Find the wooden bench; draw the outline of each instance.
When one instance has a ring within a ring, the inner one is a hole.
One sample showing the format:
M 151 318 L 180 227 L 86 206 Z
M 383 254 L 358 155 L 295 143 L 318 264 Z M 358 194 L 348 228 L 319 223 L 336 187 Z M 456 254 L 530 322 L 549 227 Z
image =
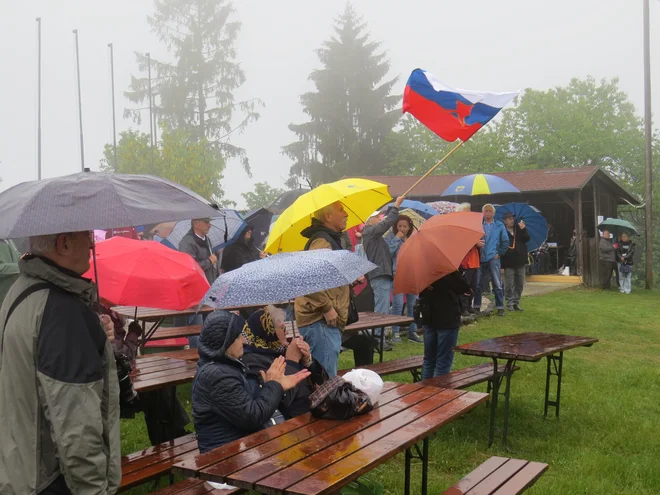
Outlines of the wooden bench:
M 421 377 L 419 372 L 423 363 L 423 356 L 413 356 L 404 358 L 362 366 L 359 368 L 372 370 L 380 376 L 383 376 L 410 371 L 415 382 L 419 381 Z M 341 376 L 356 368 L 350 368 L 348 369 L 341 370 L 337 372 Z
M 165 475 L 171 475 L 172 465 L 185 457 L 198 454 L 197 440 L 193 433 L 126 456 L 121 457 L 122 476 L 120 492 L 159 478 Z
M 477 365 L 457 370 L 441 376 L 427 379 L 422 381 L 422 385 L 433 386 L 441 388 L 461 389 L 485 382 L 489 382 L 488 393 L 491 389 L 490 382 L 493 376 L 493 365 L 489 363 Z M 504 372 L 505 364 L 498 366 L 498 372 Z M 514 372 L 520 369 L 518 365 L 513 367 Z
M 523 460 L 500 457 L 492 457 L 485 462 L 455 485 L 444 492 L 442 495 L 514 495 L 522 493 L 534 484 L 538 479 L 548 468 L 548 464 Z
M 168 351 L 160 353 L 153 354 L 149 354 L 137 359 L 145 359 L 151 357 L 164 357 L 189 361 L 196 361 L 199 359 L 198 348 L 192 348 L 190 349 L 181 350 L 175 351 Z
M 180 481 L 174 484 L 151 493 L 155 495 L 202 495 L 206 494 L 211 495 L 235 495 L 246 492 L 244 490 L 239 488 L 225 489 L 218 489 L 203 480 L 191 478 Z
M 203 325 L 187 325 L 189 326 L 169 327 L 159 327 L 154 333 L 149 336 L 148 340 L 151 341 L 161 339 L 168 339 L 186 337 L 199 336 Z

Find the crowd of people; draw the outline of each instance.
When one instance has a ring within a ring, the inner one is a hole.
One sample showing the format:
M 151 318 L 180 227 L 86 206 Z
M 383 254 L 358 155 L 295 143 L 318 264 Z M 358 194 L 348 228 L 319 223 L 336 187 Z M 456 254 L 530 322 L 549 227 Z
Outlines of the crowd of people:
M 356 320 L 354 289 L 359 285 L 371 288 L 373 309 L 381 313 L 414 314 L 424 330 L 420 337 L 414 324 L 407 328 L 408 341 L 424 343 L 423 379 L 450 372 L 462 315 L 480 311 L 483 302 L 481 283 L 485 273 L 492 277 L 497 315 L 504 315 L 505 308 L 521 312 L 520 297 L 523 291 L 527 233 L 525 224 L 508 215 L 499 223 L 492 205 L 483 206 L 484 237 L 474 245 L 457 271 L 433 283 L 418 295 L 392 293 L 398 254 L 415 228 L 411 218 L 400 214 L 401 196 L 382 218 L 375 214 L 363 228 L 360 242 L 367 258 L 378 268 L 352 284 L 296 298 L 291 312 L 301 335 L 288 342 L 285 335 L 286 311 L 269 305 L 241 315 L 217 309 L 204 320 L 198 343 L 199 359 L 192 390 L 192 414 L 201 452 L 208 450 L 309 410 L 308 398 L 315 386 L 336 375 L 341 348 L 352 349 L 357 367 L 373 363 L 374 339 L 344 329 Z M 0 313 L 3 326 L 0 383 L 0 481 L 1 493 L 115 493 L 120 479 L 119 416 L 120 412 L 116 357 L 118 353 L 134 360 L 140 332 L 136 323 L 128 325 L 109 309 L 111 302 L 104 301 L 103 317 L 98 316 L 93 283 L 81 276 L 90 268 L 90 254 L 94 241 L 90 231 L 31 237 L 29 252 L 16 263 L 21 273 L 8 291 Z M 265 255 L 251 243 L 251 227 L 245 228 L 234 245 L 225 249 L 220 262 L 208 238 L 210 219 L 195 219 L 179 247 L 197 261 L 211 284 L 222 271 L 232 271 Z M 180 404 L 171 401 L 171 390 L 140 397 L 153 444 L 183 434 L 189 418 Z M 308 239 L 305 250 L 354 248 L 346 231 L 347 213 L 340 201 L 316 211 L 310 225 L 301 234 Z M 632 250 L 624 236 L 617 249 L 624 264 Z M 394 345 L 401 341 L 400 328 L 392 328 Z M 166 433 L 157 428 L 163 422 L 171 426 Z M 469 203 L 459 209 L 470 210 Z

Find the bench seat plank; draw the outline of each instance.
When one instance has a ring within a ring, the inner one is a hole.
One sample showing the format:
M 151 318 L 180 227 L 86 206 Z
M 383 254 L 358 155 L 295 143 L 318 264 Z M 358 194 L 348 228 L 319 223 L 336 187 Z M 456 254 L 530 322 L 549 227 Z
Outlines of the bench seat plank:
M 239 488 L 227 489 L 217 489 L 208 483 L 198 479 L 189 478 L 181 481 L 151 493 L 154 495 L 237 495 L 245 491 Z

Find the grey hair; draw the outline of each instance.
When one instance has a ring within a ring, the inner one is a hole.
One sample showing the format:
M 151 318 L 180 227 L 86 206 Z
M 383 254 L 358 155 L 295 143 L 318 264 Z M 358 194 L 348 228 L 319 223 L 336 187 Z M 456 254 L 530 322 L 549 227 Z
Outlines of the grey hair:
M 331 204 L 316 211 L 313 216 L 315 219 L 323 223 L 325 220 L 325 215 L 331 213 L 333 208 L 334 204 Z
M 266 309 L 270 315 L 276 328 L 278 328 L 284 324 L 286 320 L 286 314 L 284 310 L 280 308 L 276 307 L 272 305 L 268 305 Z
M 462 202 L 464 203 L 461 203 L 457 206 L 455 211 L 458 212 L 470 212 L 471 210 L 471 204 L 466 202 Z
M 29 238 L 29 249 L 31 253 L 36 254 L 42 255 L 50 252 L 55 250 L 56 246 L 57 239 L 60 234 L 53 234 L 49 235 L 34 236 Z

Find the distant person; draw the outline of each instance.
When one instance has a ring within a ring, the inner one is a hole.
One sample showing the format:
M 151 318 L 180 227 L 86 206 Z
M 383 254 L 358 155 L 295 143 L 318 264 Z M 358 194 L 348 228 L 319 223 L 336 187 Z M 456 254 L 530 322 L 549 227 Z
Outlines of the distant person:
M 393 262 L 388 245 L 383 237 L 387 231 L 394 226 L 399 215 L 399 208 L 405 197 L 401 196 L 396 199 L 393 207 L 388 212 L 383 220 L 379 219 L 378 215 L 374 215 L 368 219 L 362 233 L 362 240 L 367 259 L 378 267 L 369 273 L 367 277 L 374 292 L 375 308 L 375 313 L 390 314 L 390 300 L 393 288 Z M 380 336 L 380 329 L 375 331 L 375 335 Z
M 290 375 L 285 375 L 286 365 L 285 358 L 281 356 L 275 359 L 267 371 L 261 371 L 259 380 L 252 376 L 249 369 L 241 360 L 244 353 L 245 338 L 242 334 L 245 321 L 242 317 L 223 310 L 215 310 L 204 322 L 199 341 L 199 361 L 192 388 L 192 399 L 193 417 L 199 449 L 203 453 L 272 425 L 271 421 L 285 393 L 310 376 L 310 372 L 305 369 Z
M 13 245 L 12 241 L 0 239 L 0 305 L 1 305 L 9 289 L 18 278 L 20 274 L 18 263 L 20 259 L 20 255 Z
M 526 243 L 530 240 L 530 235 L 523 220 L 515 222 L 515 215 L 510 212 L 506 212 L 503 218 L 508 236 L 508 250 L 502 257 L 502 266 L 504 270 L 505 278 L 504 286 L 506 294 L 506 303 L 509 311 L 524 311 L 520 306 L 520 300 L 524 289 L 526 272 L 526 266 L 528 262 L 528 252 Z
M 310 346 L 312 355 L 323 367 L 331 378 L 337 375 L 339 354 L 342 346 L 353 350 L 356 367 L 373 363 L 373 338 L 358 334 L 343 334 L 347 322 L 350 299 L 350 285 L 335 288 L 296 298 L 294 307 L 296 320 L 300 334 Z M 341 250 L 341 233 L 345 230 L 348 215 L 341 202 L 336 202 L 315 212 L 310 227 L 305 228 L 300 234 L 308 240 L 304 250 L 326 249 Z
M 20 276 L 8 293 L 0 310 L 0 440 L 0 493 L 8 495 L 41 494 L 114 494 L 120 488 L 121 464 L 119 386 L 113 348 L 108 335 L 112 335 L 112 323 L 107 316 L 100 317 L 93 310 L 95 288 L 91 281 L 81 276 L 90 269 L 90 253 L 93 243 L 91 231 L 38 236 L 30 238 L 30 252 L 19 261 Z
M 609 231 L 605 229 L 599 243 L 599 257 L 601 280 L 601 285 L 603 290 L 610 290 L 613 272 L 616 270 L 616 251 L 613 245 L 612 237 Z
M 405 241 L 411 236 L 414 231 L 414 225 L 410 217 L 403 215 L 399 215 L 395 224 L 385 238 L 388 245 L 393 262 L 393 276 L 397 275 L 396 274 L 398 254 Z M 391 314 L 398 316 L 402 316 L 405 301 L 407 315 L 411 318 L 414 314 L 414 307 L 418 297 L 414 294 L 406 294 L 401 293 L 392 295 L 392 303 Z M 416 323 L 412 322 L 408 327 L 408 339 L 410 342 L 423 343 L 423 339 L 418 336 Z M 392 341 L 395 343 L 401 343 L 400 326 L 392 326 Z
M 482 300 L 482 280 L 486 272 L 490 274 L 492 281 L 495 298 L 495 306 L 499 316 L 504 316 L 504 298 L 501 275 L 501 262 L 500 257 L 508 251 L 509 241 L 505 225 L 494 219 L 495 211 L 495 207 L 491 204 L 486 204 L 482 209 L 483 215 L 484 245 L 481 249 L 480 258 L 480 268 L 478 272 L 477 285 L 477 289 L 474 300 L 474 308 L 477 312 L 480 311 Z
M 199 265 L 204 272 L 208 283 L 212 286 L 217 277 L 217 256 L 213 253 L 211 242 L 208 236 L 211 226 L 211 218 L 203 218 L 191 220 L 191 229 L 181 240 L 178 247 L 179 251 L 189 254 Z M 202 315 L 198 315 L 185 319 L 176 319 L 175 324 L 180 326 L 185 324 L 192 325 L 201 325 L 203 321 Z M 191 348 L 196 348 L 199 336 L 188 337 L 188 341 Z
M 450 373 L 453 362 L 453 349 L 457 344 L 459 331 L 461 323 L 460 296 L 469 290 L 469 285 L 460 272 L 454 272 L 434 282 L 420 294 L 420 303 L 422 308 L 424 335 L 424 355 L 422 371 L 422 380 Z
M 461 315 L 466 316 L 474 314 L 473 301 L 476 291 L 478 272 L 480 268 L 480 250 L 484 245 L 483 240 L 479 240 L 470 250 L 461 263 L 461 268 L 471 289 L 460 297 L 461 307 Z M 471 212 L 471 207 L 470 203 L 461 203 L 456 208 L 455 212 Z M 483 277 L 485 281 L 489 277 Z
M 222 256 L 221 269 L 224 274 L 237 269 L 248 263 L 264 258 L 266 254 L 259 250 L 253 243 L 252 232 L 253 234 L 253 226 L 247 225 L 240 234 L 238 239 L 223 250 Z
M 616 249 L 616 258 L 619 264 L 619 275 L 621 284 L 620 287 L 620 292 L 626 294 L 630 294 L 632 289 L 631 282 L 634 262 L 635 244 L 630 240 L 630 236 L 628 232 L 622 232 L 621 239 Z

